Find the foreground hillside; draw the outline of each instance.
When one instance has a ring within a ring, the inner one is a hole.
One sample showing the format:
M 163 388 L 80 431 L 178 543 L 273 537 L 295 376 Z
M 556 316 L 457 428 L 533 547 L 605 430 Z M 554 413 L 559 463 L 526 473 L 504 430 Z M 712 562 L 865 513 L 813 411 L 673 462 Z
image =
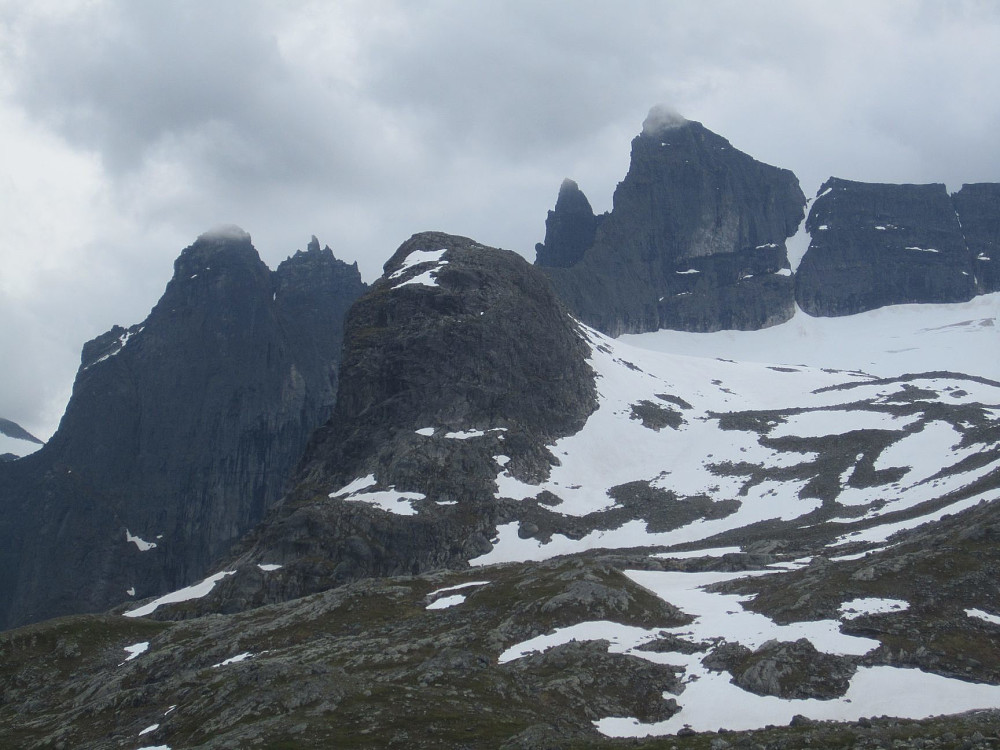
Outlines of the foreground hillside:
M 981 298 L 957 324 L 905 339 L 924 352 L 895 373 L 799 365 L 803 359 L 753 363 L 657 352 L 655 340 L 613 341 L 569 318 L 533 268 L 516 256 L 446 234 L 415 235 L 386 265 L 386 273 L 348 314 L 339 401 L 332 419 L 312 441 L 295 489 L 214 574 L 200 584 L 108 614 L 56 619 L 0 635 L 0 745 L 76 747 L 476 747 L 993 747 L 1000 743 L 996 713 L 962 713 L 1000 707 L 1000 505 L 1000 384 L 994 372 L 955 373 L 947 361 L 950 340 L 996 349 L 995 299 Z

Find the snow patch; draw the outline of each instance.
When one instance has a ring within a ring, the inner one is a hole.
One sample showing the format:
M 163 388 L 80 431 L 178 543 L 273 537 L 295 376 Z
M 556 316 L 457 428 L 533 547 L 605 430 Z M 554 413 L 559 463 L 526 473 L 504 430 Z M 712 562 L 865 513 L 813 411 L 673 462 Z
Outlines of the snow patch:
M 126 542 L 135 543 L 140 552 L 148 551 L 157 547 L 156 542 L 148 542 L 135 535 L 132 535 L 128 529 L 126 529 Z
M 481 437 L 485 436 L 486 432 L 483 430 L 464 430 L 466 431 L 450 432 L 446 433 L 443 437 L 450 439 L 464 440 L 472 438 Z
M 212 668 L 218 668 L 241 662 L 256 656 L 257 655 L 250 652 L 244 652 L 220 662 L 212 665 Z
M 213 589 L 216 583 L 226 576 L 235 574 L 236 570 L 219 572 L 195 584 L 167 594 L 158 598 L 151 602 L 136 609 L 123 613 L 127 617 L 143 617 L 155 611 L 158 607 L 166 604 L 177 603 L 204 597 Z
M 124 649 L 129 655 L 117 666 L 120 666 L 136 658 L 147 651 L 149 647 L 149 642 L 140 642 L 129 646 L 125 646 Z
M 982 620 L 992 624 L 1000 625 L 1000 616 L 991 614 L 979 609 L 966 609 L 965 612 L 967 616 Z
M 459 605 L 466 600 L 466 595 L 457 594 L 440 598 L 427 605 L 426 609 L 431 610 L 436 610 L 448 608 Z
M 433 264 L 427 270 L 411 279 L 394 285 L 397 288 L 411 284 L 416 285 L 437 286 L 436 273 L 439 268 L 447 264 L 443 257 L 448 250 L 444 248 L 439 250 L 432 251 L 416 250 L 406 256 L 401 266 L 387 277 L 391 280 L 398 279 L 409 270 L 425 264 Z
M 866 615 L 896 613 L 909 610 L 909 603 L 903 600 L 884 598 L 858 598 L 841 604 L 839 610 L 841 618 L 847 620 L 852 620 Z

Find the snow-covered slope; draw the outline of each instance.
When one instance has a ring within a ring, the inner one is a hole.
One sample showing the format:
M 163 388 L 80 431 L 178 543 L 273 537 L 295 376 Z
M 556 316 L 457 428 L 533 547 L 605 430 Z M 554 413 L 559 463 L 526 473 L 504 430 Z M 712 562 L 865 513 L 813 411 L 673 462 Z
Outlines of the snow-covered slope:
M 906 599 L 844 596 L 836 618 L 778 624 L 766 615 L 742 608 L 752 596 L 705 590 L 710 584 L 741 580 L 751 588 L 756 577 L 801 569 L 819 560 L 834 567 L 866 557 L 879 560 L 907 539 L 905 533 L 1000 497 L 1000 382 L 997 317 L 998 295 L 963 305 L 885 309 L 847 319 L 797 319 L 770 331 L 709 335 L 660 332 L 611 341 L 589 330 L 601 404 L 580 433 L 558 441 L 552 449 L 560 463 L 542 485 L 524 484 L 501 472 L 497 495 L 528 500 L 544 489 L 562 500 L 555 512 L 597 521 L 586 535 L 527 538 L 515 522 L 501 528 L 493 550 L 472 564 L 536 560 L 593 549 L 685 545 L 683 552 L 651 552 L 658 559 L 731 557 L 770 541 L 797 551 L 786 559 L 740 572 L 627 571 L 631 578 L 695 618 L 689 626 L 644 629 L 606 621 L 586 621 L 510 646 L 500 658 L 502 663 L 575 640 L 607 640 L 612 651 L 672 665 L 683 671 L 687 690 L 673 698 L 681 709 L 667 721 L 646 724 L 634 718 L 608 717 L 595 723 L 601 732 L 615 736 L 673 734 L 687 726 L 699 731 L 758 728 L 800 715 L 815 719 L 855 720 L 873 713 L 912 718 L 1000 705 L 1000 688 L 878 662 L 859 667 L 880 645 L 879 641 L 845 634 L 841 627 L 857 617 L 894 618 L 911 606 Z M 839 697 L 786 697 L 746 690 L 711 657 L 723 643 L 751 654 L 802 639 L 814 653 L 851 660 L 849 684 Z M 619 509 L 615 489 L 638 486 L 675 506 L 687 522 L 672 524 L 642 515 L 614 526 L 598 519 Z M 753 361 L 684 356 L 653 350 L 685 349 L 724 352 Z M 642 648 L 667 635 L 675 645 L 650 651 Z M 809 362 L 814 367 L 759 364 L 760 360 L 781 363 Z
M 638 347 L 671 353 L 705 357 L 719 357 L 746 362 L 804 365 L 827 368 L 854 369 L 881 376 L 943 370 L 1000 380 L 1000 292 L 977 297 L 967 303 L 896 305 L 849 316 L 832 318 L 812 317 L 798 310 L 792 319 L 781 325 L 755 331 L 722 331 L 711 333 L 695 333 L 665 330 L 643 334 L 622 336 L 620 340 Z

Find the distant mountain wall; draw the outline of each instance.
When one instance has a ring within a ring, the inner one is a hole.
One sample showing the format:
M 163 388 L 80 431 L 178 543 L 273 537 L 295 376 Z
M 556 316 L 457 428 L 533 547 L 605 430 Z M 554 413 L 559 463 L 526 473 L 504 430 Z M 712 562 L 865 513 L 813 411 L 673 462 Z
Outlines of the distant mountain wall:
M 1000 290 L 1000 256 L 995 260 L 1000 239 L 1000 184 L 967 185 L 951 197 L 943 184 L 909 185 L 864 183 L 832 178 L 823 185 L 812 206 L 806 225 L 812 240 L 796 274 L 796 300 L 805 312 L 818 316 L 848 315 L 892 304 L 963 302 L 978 294 Z
M 805 201 L 793 173 L 758 162 L 698 123 L 677 117 L 657 118 L 653 112 L 632 144 L 630 169 L 615 191 L 612 211 L 597 216 L 575 181 L 564 180 L 554 209 L 547 214 L 545 241 L 536 245 L 536 263 L 548 275 L 564 301 L 582 321 L 612 335 L 667 329 L 698 331 L 763 328 L 784 322 L 793 315 L 796 303 L 811 316 L 840 316 L 893 304 L 957 302 L 1000 289 L 1000 183 L 971 184 L 949 197 L 944 185 L 901 185 L 866 183 L 830 178 L 812 205 L 806 224 L 812 242 L 794 275 L 787 258 L 786 241 L 800 227 Z
M 0 466 L 0 625 L 9 626 L 67 613 L 105 609 L 131 597 L 140 598 L 180 587 L 196 579 L 279 499 L 312 431 L 329 417 L 334 403 L 344 314 L 365 288 L 357 268 L 339 261 L 314 238 L 306 252 L 298 252 L 272 272 L 262 263 L 247 234 L 235 228 L 202 236 L 175 261 L 173 279 L 145 321 L 128 329 L 117 326 L 85 345 L 70 402 L 56 434 L 37 454 Z

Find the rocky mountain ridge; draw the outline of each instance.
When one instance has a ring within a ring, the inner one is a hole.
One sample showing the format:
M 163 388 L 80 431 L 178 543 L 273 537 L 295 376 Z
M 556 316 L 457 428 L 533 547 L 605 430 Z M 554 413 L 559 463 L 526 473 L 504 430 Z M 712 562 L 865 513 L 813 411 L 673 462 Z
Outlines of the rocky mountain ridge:
M 691 331 L 752 330 L 780 324 L 791 318 L 797 306 L 812 316 L 849 315 L 893 304 L 959 302 L 1000 289 L 1000 261 L 995 260 L 1000 239 L 1000 183 L 969 184 L 950 196 L 943 185 L 902 185 L 863 183 L 831 177 L 820 189 L 800 230 L 805 202 L 794 174 L 756 161 L 698 123 L 677 118 L 656 118 L 652 112 L 641 134 L 633 140 L 630 169 L 616 190 L 612 212 L 596 216 L 575 181 L 563 181 L 555 208 L 547 214 L 545 242 L 536 245 L 536 264 L 544 269 L 567 304 L 582 321 L 610 335 L 647 332 L 662 328 Z M 790 265 L 785 242 L 799 231 L 807 232 L 808 250 L 795 269 Z

